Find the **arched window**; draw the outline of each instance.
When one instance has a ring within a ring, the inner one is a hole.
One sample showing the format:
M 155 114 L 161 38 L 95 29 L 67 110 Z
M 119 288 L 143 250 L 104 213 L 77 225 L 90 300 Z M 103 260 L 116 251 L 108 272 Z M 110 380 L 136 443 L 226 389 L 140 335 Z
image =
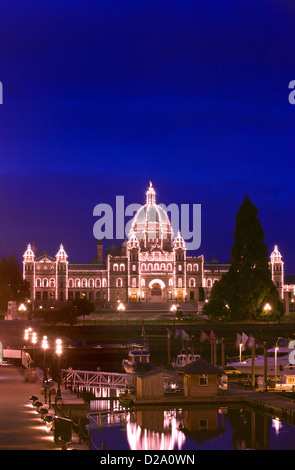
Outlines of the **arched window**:
M 51 278 L 49 283 L 50 287 L 55 287 L 55 280 L 52 278 Z
M 80 279 L 76 279 L 75 282 L 75 287 L 80 287 L 81 283 L 80 285 Z
M 157 262 L 154 266 L 154 270 L 159 270 L 159 265 Z
M 182 271 L 182 266 L 180 263 L 178 266 L 178 271 Z
M 141 286 L 144 287 L 145 287 L 145 279 L 141 279 Z
M 191 264 L 187 264 L 187 271 L 192 271 L 192 265 Z
M 113 271 L 118 271 L 119 269 L 119 268 L 118 264 L 114 264 L 113 267 Z
M 95 287 L 97 288 L 101 288 L 101 279 L 97 278 L 95 282 Z
M 132 266 L 132 271 L 136 271 L 136 266 L 134 263 Z
M 125 271 L 125 266 L 122 262 L 122 264 L 120 264 L 120 271 Z
M 41 279 L 36 279 L 36 287 L 41 287 Z
M 82 288 L 86 288 L 87 286 L 87 281 L 88 280 L 84 279 L 82 281 Z
M 123 283 L 121 278 L 117 278 L 119 279 L 116 279 L 116 287 L 122 287 Z
M 103 277 L 102 283 L 102 287 L 107 287 L 107 280 L 104 278 Z
M 170 263 L 168 263 L 167 268 L 167 270 L 172 270 L 172 264 Z
M 213 280 L 209 279 L 207 281 L 207 287 L 212 287 L 212 281 Z
M 169 287 L 173 287 L 173 279 L 169 279 Z
M 72 288 L 73 286 L 73 279 L 69 279 L 68 283 L 68 287 Z
M 182 285 L 182 279 L 180 278 L 178 278 L 178 287 L 180 287 L 181 289 Z
M 193 267 L 193 271 L 198 271 L 198 264 L 194 264 Z
M 91 278 L 88 282 L 89 287 L 92 288 L 94 287 L 94 280 L 92 279 Z
M 151 271 L 152 271 L 152 265 L 150 262 L 148 265 L 148 270 Z
M 146 269 L 146 265 L 144 262 L 141 266 L 142 271 L 145 271 Z
M 195 287 L 195 279 L 191 278 L 189 280 L 189 287 Z
M 43 287 L 48 287 L 48 279 L 44 279 L 43 282 Z
M 161 270 L 164 271 L 165 269 L 165 265 L 163 262 L 161 265 Z

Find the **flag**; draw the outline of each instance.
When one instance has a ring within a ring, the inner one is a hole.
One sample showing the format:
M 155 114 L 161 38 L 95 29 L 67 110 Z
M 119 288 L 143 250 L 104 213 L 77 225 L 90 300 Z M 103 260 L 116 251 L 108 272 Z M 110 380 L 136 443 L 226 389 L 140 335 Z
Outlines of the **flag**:
M 171 338 L 173 335 L 174 334 L 173 331 L 166 327 L 168 337 Z
M 209 341 L 210 339 L 208 335 L 203 331 L 201 331 L 200 338 L 200 342 Z
M 188 334 L 189 333 L 186 333 L 182 328 L 181 333 L 181 338 L 184 340 L 189 340 L 190 338 Z
M 235 343 L 236 348 L 239 349 L 240 344 L 242 341 L 242 337 L 238 332 L 237 335 Z
M 247 348 L 251 348 L 256 344 L 256 340 L 255 337 L 251 334 L 250 333 L 246 346 Z
M 209 339 L 210 343 L 211 344 L 216 336 L 214 332 L 211 330 L 210 337 Z
M 246 348 L 246 344 L 248 340 L 248 336 L 243 332 L 242 333 L 242 350 L 245 350 Z
M 176 339 L 181 335 L 181 331 L 177 328 L 176 327 L 175 335 L 175 339 Z

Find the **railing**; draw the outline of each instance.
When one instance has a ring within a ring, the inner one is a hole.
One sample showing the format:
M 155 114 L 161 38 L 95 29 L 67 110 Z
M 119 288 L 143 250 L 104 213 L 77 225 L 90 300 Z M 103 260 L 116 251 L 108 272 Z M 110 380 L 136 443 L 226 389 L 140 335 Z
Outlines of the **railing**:
M 62 376 L 62 380 L 66 385 L 70 385 L 73 387 L 97 387 L 113 389 L 128 390 L 135 388 L 136 384 L 135 376 L 128 374 L 108 372 L 95 371 L 75 370 L 67 370 L 61 370 Z

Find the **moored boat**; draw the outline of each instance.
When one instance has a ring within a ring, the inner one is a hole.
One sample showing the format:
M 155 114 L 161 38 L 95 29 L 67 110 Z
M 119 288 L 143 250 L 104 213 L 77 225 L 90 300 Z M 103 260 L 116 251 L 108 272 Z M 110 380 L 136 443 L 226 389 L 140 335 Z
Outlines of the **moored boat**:
M 130 344 L 130 348 L 127 360 L 123 358 L 122 365 L 126 373 L 143 373 L 151 371 L 153 368 L 153 364 L 150 360 L 150 354 L 147 348 L 145 340 L 139 341 L 132 341 Z

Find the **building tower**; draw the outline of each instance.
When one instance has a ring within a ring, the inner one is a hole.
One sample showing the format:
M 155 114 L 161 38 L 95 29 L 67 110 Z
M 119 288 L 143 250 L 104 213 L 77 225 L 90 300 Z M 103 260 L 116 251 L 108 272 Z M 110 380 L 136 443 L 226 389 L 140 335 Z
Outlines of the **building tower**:
M 68 256 L 65 251 L 62 243 L 58 252 L 56 255 L 56 298 L 58 300 L 61 302 L 68 300 L 68 262 L 67 260 Z
M 271 260 L 270 265 L 272 280 L 278 291 L 280 299 L 284 300 L 284 294 L 283 290 L 284 282 L 284 262 L 282 261 L 282 257 L 280 252 L 278 251 L 278 247 L 279 246 L 275 245 L 270 257 Z
M 178 301 L 185 301 L 187 293 L 186 290 L 186 247 L 185 242 L 179 230 L 177 236 L 174 240 L 174 269 L 175 281 L 174 281 L 176 296 Z
M 27 281 L 29 284 L 30 293 L 30 297 L 33 301 L 35 298 L 35 255 L 32 249 L 32 248 L 31 244 L 28 244 L 27 249 L 24 254 L 23 257 L 23 279 Z

